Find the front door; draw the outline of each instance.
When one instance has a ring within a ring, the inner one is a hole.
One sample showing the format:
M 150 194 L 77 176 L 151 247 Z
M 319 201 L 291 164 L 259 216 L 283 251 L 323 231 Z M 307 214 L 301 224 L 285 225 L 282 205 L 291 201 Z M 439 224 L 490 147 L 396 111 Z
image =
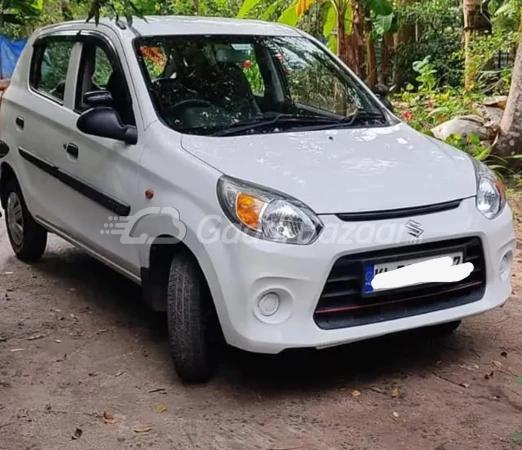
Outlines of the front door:
M 136 212 L 135 205 L 138 193 L 139 179 L 139 163 L 143 149 L 139 135 L 137 145 L 130 145 L 114 140 L 84 134 L 76 128 L 69 140 L 63 143 L 66 158 L 62 165 L 63 171 L 73 177 L 73 182 L 68 185 L 74 192 L 74 205 L 68 213 L 69 226 L 76 232 L 80 241 L 134 277 L 138 277 L 140 269 L 138 252 L 135 245 L 123 242 L 120 235 L 110 232 L 120 227 Z M 81 39 L 81 53 L 78 64 L 74 104 L 74 111 L 78 116 L 91 107 L 84 102 L 84 96 L 86 92 L 105 90 L 112 94 L 112 105 L 119 114 L 123 124 L 136 125 L 137 109 L 132 102 L 128 83 L 121 62 L 114 49 L 117 42 L 111 42 L 108 36 L 96 35 L 92 34 Z

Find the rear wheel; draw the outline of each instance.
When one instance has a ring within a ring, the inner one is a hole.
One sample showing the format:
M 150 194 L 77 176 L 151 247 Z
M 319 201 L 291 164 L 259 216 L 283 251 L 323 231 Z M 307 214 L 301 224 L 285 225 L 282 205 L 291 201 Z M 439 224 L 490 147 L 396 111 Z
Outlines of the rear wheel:
M 172 262 L 169 276 L 167 296 L 167 309 L 170 347 L 174 365 L 178 375 L 183 381 L 196 383 L 209 381 L 216 369 L 222 344 L 222 340 L 218 320 L 208 286 L 199 265 L 192 255 L 186 253 L 182 253 L 175 256 Z
M 45 250 L 47 241 L 47 231 L 34 221 L 27 207 L 19 185 L 15 178 L 8 181 L 5 192 L 6 202 L 6 208 L 5 213 L 8 236 L 12 247 L 17 257 L 26 262 L 38 260 L 43 254 Z

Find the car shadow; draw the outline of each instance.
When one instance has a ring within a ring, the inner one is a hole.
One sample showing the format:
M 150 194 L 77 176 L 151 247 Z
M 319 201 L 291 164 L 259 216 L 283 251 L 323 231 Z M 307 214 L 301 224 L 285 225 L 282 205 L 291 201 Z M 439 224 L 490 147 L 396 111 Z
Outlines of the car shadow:
M 463 331 L 441 338 L 429 330 L 415 330 L 322 350 L 308 349 L 286 351 L 277 355 L 253 354 L 228 347 L 224 348 L 223 361 L 211 385 L 229 387 L 265 397 L 278 397 L 282 395 L 297 395 L 304 390 L 317 392 L 362 386 L 370 387 L 387 379 L 401 380 L 412 376 L 430 376 L 434 370 L 444 371 L 445 366 L 470 357 L 472 353 L 470 338 Z M 165 360 L 165 373 L 157 375 L 169 377 L 168 371 L 173 371 L 168 348 L 166 315 L 152 312 L 141 301 L 141 287 L 79 250 L 68 248 L 55 252 L 49 251 L 42 261 L 33 265 L 33 271 L 49 279 L 57 279 L 66 286 L 72 286 L 92 312 L 117 317 L 117 328 L 143 329 L 144 346 L 159 346 L 159 357 Z

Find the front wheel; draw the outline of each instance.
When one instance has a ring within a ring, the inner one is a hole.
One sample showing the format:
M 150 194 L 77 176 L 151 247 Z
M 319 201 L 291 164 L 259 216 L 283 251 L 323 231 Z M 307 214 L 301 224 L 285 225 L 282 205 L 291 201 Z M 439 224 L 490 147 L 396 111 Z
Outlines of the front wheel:
M 5 217 L 8 235 L 12 247 L 16 255 L 20 260 L 28 262 L 40 259 L 45 250 L 47 242 L 47 231 L 37 223 L 34 220 L 27 207 L 19 185 L 15 179 L 11 179 L 6 187 L 5 195 L 6 197 L 6 204 Z
M 221 343 L 219 323 L 209 289 L 203 274 L 196 260 L 191 254 L 182 253 L 175 256 L 172 262 L 169 277 L 167 295 L 167 306 L 169 337 L 171 352 L 176 372 L 183 381 L 195 383 L 208 381 L 216 370 Z

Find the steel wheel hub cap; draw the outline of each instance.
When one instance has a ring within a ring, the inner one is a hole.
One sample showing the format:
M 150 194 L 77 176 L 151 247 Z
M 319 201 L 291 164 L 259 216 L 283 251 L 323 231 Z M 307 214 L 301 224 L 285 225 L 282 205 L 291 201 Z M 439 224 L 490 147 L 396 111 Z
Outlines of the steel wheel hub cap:
M 23 243 L 24 222 L 23 221 L 22 206 L 21 202 L 18 196 L 15 192 L 11 192 L 8 198 L 7 207 L 7 224 L 12 238 L 16 245 L 19 246 Z

